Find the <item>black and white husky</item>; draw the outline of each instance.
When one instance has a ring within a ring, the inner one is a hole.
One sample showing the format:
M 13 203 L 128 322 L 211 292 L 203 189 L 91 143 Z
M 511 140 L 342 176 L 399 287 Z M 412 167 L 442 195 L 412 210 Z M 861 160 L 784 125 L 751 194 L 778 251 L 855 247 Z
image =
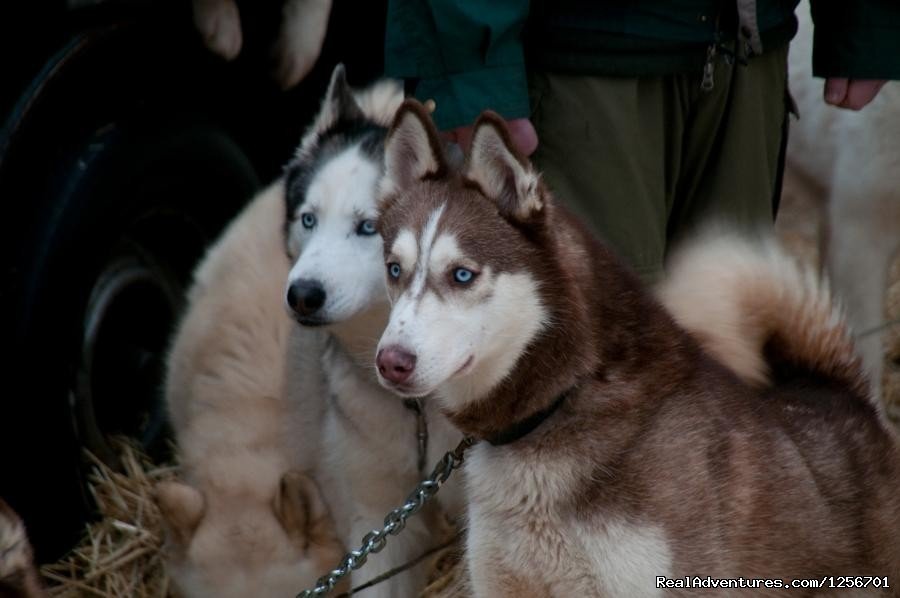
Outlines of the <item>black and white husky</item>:
M 382 264 L 382 241 L 376 230 L 376 187 L 381 176 L 386 127 L 403 98 L 398 85 L 384 82 L 364 94 L 353 94 L 346 82 L 342 66 L 334 71 L 322 109 L 286 171 L 286 248 L 293 263 L 285 290 L 285 302 L 298 323 L 288 355 L 287 394 L 301 403 L 309 392 L 308 368 L 290 365 L 308 362 L 304 341 L 311 334 L 322 334 L 325 348 L 314 370 L 323 374 L 327 397 L 320 429 L 307 432 L 321 437 L 316 475 L 335 520 L 338 534 L 347 548 L 357 548 L 364 534 L 383 525 L 385 513 L 402 504 L 407 494 L 442 453 L 458 441 L 459 435 L 436 410 L 419 414 L 417 402 L 404 404 L 379 385 L 372 365 L 377 341 L 386 324 L 389 309 Z M 353 585 L 413 559 L 434 544 L 427 518 L 415 517 L 402 535 L 391 538 L 383 552 L 371 557 L 364 573 L 359 574 Z M 424 585 L 424 571 L 413 570 L 374 587 L 366 595 L 399 598 L 417 595 Z M 441 497 L 452 500 L 451 487 Z
M 157 497 L 167 531 L 166 565 L 174 586 L 185 596 L 285 596 L 303 589 L 337 564 L 344 548 L 356 548 L 364 533 L 381 526 L 385 513 L 399 505 L 419 478 L 422 456 L 429 463 L 456 440 L 442 415 L 427 413 L 430 452 L 420 456 L 418 432 L 425 421 L 378 386 L 371 364 L 374 345 L 386 322 L 387 298 L 381 267 L 382 241 L 374 231 L 376 179 L 380 178 L 384 132 L 403 96 L 397 83 L 381 82 L 362 90 L 351 90 L 338 66 L 322 108 L 283 177 L 257 196 L 211 250 L 195 273 L 187 314 L 181 323 L 169 355 L 166 393 L 183 467 L 183 479 L 157 487 Z M 391 539 L 386 550 L 372 557 L 361 576 L 363 580 L 411 559 L 435 544 L 425 520 L 411 520 L 410 531 Z M 412 570 L 362 595 L 415 597 L 425 582 L 421 570 Z M 297 325 L 284 311 L 285 297 L 291 314 L 304 325 Z

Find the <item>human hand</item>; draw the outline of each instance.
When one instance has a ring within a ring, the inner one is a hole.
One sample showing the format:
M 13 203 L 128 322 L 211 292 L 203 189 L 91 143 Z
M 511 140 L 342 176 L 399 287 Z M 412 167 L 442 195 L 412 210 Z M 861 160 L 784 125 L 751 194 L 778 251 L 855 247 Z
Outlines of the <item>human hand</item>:
M 529 156 L 535 151 L 538 145 L 537 133 L 529 119 L 525 118 L 521 118 L 505 121 L 514 147 L 524 155 Z M 467 153 L 471 145 L 473 130 L 473 126 L 469 125 L 442 132 L 445 139 L 458 144 Z
M 867 79 L 853 79 L 832 77 L 826 79 L 824 87 L 824 99 L 826 103 L 842 108 L 853 110 L 860 110 L 873 100 L 886 82 L 885 80 Z

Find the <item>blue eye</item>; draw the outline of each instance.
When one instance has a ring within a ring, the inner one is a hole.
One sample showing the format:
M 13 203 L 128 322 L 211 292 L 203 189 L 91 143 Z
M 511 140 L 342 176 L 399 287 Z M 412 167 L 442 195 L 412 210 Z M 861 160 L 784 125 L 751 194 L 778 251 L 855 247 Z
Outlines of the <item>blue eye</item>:
M 456 268 L 453 272 L 453 279 L 457 282 L 462 284 L 466 284 L 471 282 L 475 278 L 475 273 L 469 269 L 463 268 Z
M 362 235 L 367 236 L 374 235 L 376 232 L 375 220 L 368 219 L 362 221 L 358 226 L 356 232 L 358 235 Z
M 391 277 L 395 279 L 399 278 L 401 273 L 401 266 L 397 263 L 388 263 L 388 272 Z
M 304 227 L 308 229 L 312 229 L 316 224 L 317 220 L 315 215 L 309 212 L 301 214 L 301 222 Z

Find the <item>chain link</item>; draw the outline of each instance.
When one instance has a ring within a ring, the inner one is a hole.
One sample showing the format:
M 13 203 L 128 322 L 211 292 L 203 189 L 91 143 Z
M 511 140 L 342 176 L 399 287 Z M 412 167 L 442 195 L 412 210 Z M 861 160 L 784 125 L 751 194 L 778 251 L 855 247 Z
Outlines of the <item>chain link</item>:
M 325 595 L 332 591 L 340 580 L 365 564 L 369 555 L 381 551 L 386 544 L 388 535 L 397 535 L 403 530 L 409 517 L 415 514 L 437 493 L 453 471 L 463 463 L 465 451 L 476 442 L 470 437 L 465 437 L 454 450 L 447 452 L 441 459 L 427 478 L 419 483 L 401 507 L 394 509 L 385 516 L 383 528 L 368 533 L 363 537 L 360 548 L 348 552 L 335 569 L 318 579 L 314 587 L 300 592 L 296 598 L 312 598 Z

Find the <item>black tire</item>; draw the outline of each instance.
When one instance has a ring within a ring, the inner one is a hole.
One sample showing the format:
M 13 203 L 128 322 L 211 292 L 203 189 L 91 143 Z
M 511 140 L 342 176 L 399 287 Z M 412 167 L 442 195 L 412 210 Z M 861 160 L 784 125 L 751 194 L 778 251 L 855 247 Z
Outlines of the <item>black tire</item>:
M 31 257 L 16 338 L 21 339 L 21 374 L 26 395 L 11 399 L 25 401 L 15 409 L 3 408 L 20 431 L 27 433 L 16 445 L 29 453 L 28 472 L 19 472 L 19 480 L 27 480 L 29 496 L 48 497 L 53 506 L 30 500 L 21 508 L 26 519 L 35 511 L 30 530 L 37 544 L 49 554 L 57 554 L 73 542 L 91 505 L 84 491 L 87 465 L 81 452 L 86 449 L 115 467 L 117 458 L 108 438 L 122 434 L 137 439 L 153 456 L 162 457 L 167 446 L 161 381 L 167 341 L 176 323 L 192 269 L 207 245 L 259 186 L 253 169 L 234 142 L 220 130 L 208 125 L 186 124 L 110 133 L 90 140 L 72 162 L 75 167 L 50 203 L 56 211 L 23 249 Z
M 176 323 L 192 269 L 205 247 L 257 187 L 256 174 L 240 150 L 226 134 L 207 125 L 183 125 L 155 131 L 145 130 L 124 139 L 109 139 L 104 149 L 108 155 L 98 156 L 79 179 L 66 203 L 67 209 L 48 242 L 52 252 L 40 277 L 44 286 L 35 299 L 39 322 L 59 318 L 52 330 L 69 327 L 68 336 L 76 341 L 61 358 L 72 372 L 68 385 L 78 443 L 111 465 L 116 465 L 115 452 L 107 440 L 121 434 L 138 440 L 152 457 L 163 458 L 166 447 L 165 410 L 161 400 L 163 365 L 168 339 Z M 60 288 L 72 295 L 71 310 L 60 310 L 55 299 Z

